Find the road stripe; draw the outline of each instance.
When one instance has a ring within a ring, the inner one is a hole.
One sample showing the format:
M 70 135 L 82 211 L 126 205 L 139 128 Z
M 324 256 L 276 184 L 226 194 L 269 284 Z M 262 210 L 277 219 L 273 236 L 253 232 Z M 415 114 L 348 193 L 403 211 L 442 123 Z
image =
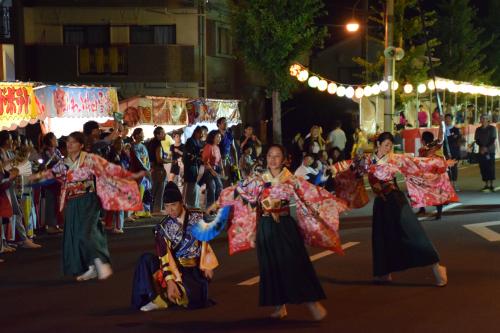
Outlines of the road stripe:
M 139 229 L 148 228 L 152 229 L 156 224 L 149 224 L 151 225 L 146 225 L 132 226 L 124 227 L 124 229 Z
M 462 203 L 453 203 L 443 207 L 443 212 L 444 212 L 463 205 Z M 437 211 L 428 216 L 422 216 L 418 217 L 418 220 L 421 221 L 431 220 L 437 215 Z
M 491 242 L 500 241 L 500 233 L 497 232 L 488 228 L 490 226 L 496 225 L 500 225 L 500 221 L 493 221 L 489 222 L 479 223 L 473 224 L 463 225 L 465 228 L 477 234 L 487 240 Z
M 259 283 L 260 279 L 259 276 L 256 276 L 237 284 L 240 286 L 250 286 Z M 334 253 L 333 251 L 328 250 L 316 254 L 309 257 L 312 262 L 320 259 Z M 361 242 L 349 242 L 342 245 L 342 249 L 345 250 L 359 244 Z

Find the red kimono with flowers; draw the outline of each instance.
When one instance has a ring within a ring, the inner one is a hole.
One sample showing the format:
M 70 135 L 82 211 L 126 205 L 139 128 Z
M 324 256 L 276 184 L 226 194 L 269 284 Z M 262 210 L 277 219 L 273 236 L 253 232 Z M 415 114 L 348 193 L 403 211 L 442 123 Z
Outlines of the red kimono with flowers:
M 348 162 L 348 169 L 339 173 L 342 177 L 344 173 L 369 173 L 370 183 L 373 186 L 378 180 L 387 184 L 393 180 L 397 173 L 404 175 L 406 184 L 410 198 L 410 203 L 413 208 L 431 206 L 435 206 L 460 201 L 447 175 L 447 164 L 445 159 L 437 157 L 421 158 L 416 158 L 403 154 L 390 154 L 375 162 L 369 155 L 360 160 Z M 349 192 L 349 188 L 345 189 L 340 188 L 339 191 L 348 191 L 341 196 L 349 201 L 354 200 L 359 200 L 360 193 L 354 192 Z
M 229 205 L 234 208 L 228 233 L 230 254 L 249 249 L 255 247 L 255 238 L 258 218 L 262 210 L 263 202 L 290 201 L 290 215 L 296 219 L 300 231 L 307 245 L 325 248 L 342 254 L 340 238 L 338 233 L 339 221 L 339 214 L 348 209 L 346 202 L 337 198 L 322 188 L 314 186 L 302 178 L 294 176 L 285 168 L 279 176 L 273 177 L 267 172 L 262 175 L 254 175 L 242 182 L 238 185 L 224 189 L 221 194 L 218 202 L 221 207 Z
M 120 166 L 110 163 L 106 160 L 98 155 L 82 152 L 78 160 L 73 163 L 66 161 L 69 169 L 60 164 L 56 165 L 50 172 L 49 176 L 54 177 L 54 173 L 58 179 L 63 182 L 61 194 L 61 204 L 60 209 L 63 209 L 67 199 L 81 195 L 94 191 L 94 175 L 95 177 L 95 190 L 101 201 L 102 205 L 105 210 L 116 211 L 122 210 L 127 211 L 135 211 L 142 210 L 142 202 L 137 182 L 127 178 L 131 176 L 131 173 Z

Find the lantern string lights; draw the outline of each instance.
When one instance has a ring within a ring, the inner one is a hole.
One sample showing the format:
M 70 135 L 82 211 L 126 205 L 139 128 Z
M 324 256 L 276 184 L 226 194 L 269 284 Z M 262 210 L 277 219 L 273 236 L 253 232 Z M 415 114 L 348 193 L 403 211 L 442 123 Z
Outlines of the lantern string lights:
M 296 63 L 289 67 L 291 77 L 296 77 L 299 82 L 306 82 L 312 88 L 332 95 L 336 94 L 339 97 L 343 97 L 360 99 L 363 97 L 376 96 L 387 91 L 390 87 L 393 91 L 397 91 L 401 85 L 395 80 L 390 82 L 382 81 L 377 83 L 365 84 L 361 85 L 345 84 L 326 79 L 316 74 L 311 72 L 305 67 L 300 64 Z M 403 93 L 408 95 L 413 93 L 424 94 L 426 91 L 430 93 L 435 90 L 442 91 L 446 90 L 452 93 L 459 93 L 490 96 L 500 96 L 500 87 L 484 85 L 475 85 L 471 83 L 457 81 L 441 78 L 436 78 L 436 80 L 429 80 L 424 83 L 413 84 L 409 82 L 405 82 L 403 86 Z

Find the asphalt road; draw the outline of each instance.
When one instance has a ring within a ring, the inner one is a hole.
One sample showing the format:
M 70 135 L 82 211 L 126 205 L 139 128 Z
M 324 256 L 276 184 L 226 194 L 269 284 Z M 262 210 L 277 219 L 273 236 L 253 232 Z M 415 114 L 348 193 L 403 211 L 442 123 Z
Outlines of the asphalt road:
M 321 323 L 312 322 L 305 306 L 289 306 L 289 317 L 281 321 L 267 319 L 271 309 L 258 307 L 258 284 L 237 285 L 256 276 L 258 272 L 255 250 L 229 257 L 226 239 L 220 238 L 213 245 L 222 265 L 217 271 L 209 293 L 217 304 L 211 308 L 193 311 L 178 309 L 141 313 L 129 309 L 133 269 L 141 253 L 153 250 L 151 227 L 142 222 L 129 225 L 124 235 L 109 235 L 109 242 L 115 274 L 108 280 L 101 282 L 76 283 L 61 276 L 60 261 L 61 238 L 57 236 L 40 236 L 38 240 L 44 247 L 39 250 L 19 250 L 14 254 L 2 256 L 7 262 L 0 264 L 0 332 L 255 332 L 385 332 L 498 332 L 500 318 L 500 192 L 486 194 L 478 192 L 482 185 L 477 167 L 468 167 L 460 171 L 461 204 L 449 208 L 441 221 L 424 221 L 423 225 L 441 255 L 442 263 L 448 267 L 449 285 L 443 288 L 434 287 L 431 268 L 415 269 L 392 275 L 395 281 L 390 285 L 380 286 L 371 284 L 371 206 L 349 213 L 341 219 L 341 235 L 346 248 L 345 256 L 329 255 L 318 249 L 311 249 L 311 255 L 320 254 L 314 264 L 328 298 L 324 303 L 330 315 Z M 483 225 L 479 224 L 496 221 L 497 225 Z

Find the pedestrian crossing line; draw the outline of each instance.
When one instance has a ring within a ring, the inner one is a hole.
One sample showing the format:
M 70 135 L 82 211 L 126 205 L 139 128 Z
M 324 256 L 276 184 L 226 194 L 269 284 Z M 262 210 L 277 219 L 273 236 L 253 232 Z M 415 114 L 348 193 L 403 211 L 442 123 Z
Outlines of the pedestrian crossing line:
M 259 276 L 256 276 L 237 284 L 239 286 L 251 286 L 257 284 L 260 280 Z M 313 262 L 334 253 L 333 251 L 328 250 L 316 254 L 311 256 L 310 257 L 311 262 Z M 357 245 L 361 243 L 359 242 L 348 242 L 342 245 L 342 249 L 345 250 L 352 247 Z
M 443 207 L 443 212 L 450 210 L 457 207 L 462 206 L 462 203 L 453 203 Z M 422 216 L 418 217 L 418 220 L 421 221 L 433 220 L 435 218 L 433 217 L 437 215 L 437 212 L 435 212 L 430 216 Z
M 480 223 L 473 224 L 463 225 L 463 227 L 489 241 L 489 242 L 493 242 L 500 241 L 500 233 L 497 232 L 487 227 L 490 227 L 488 226 L 500 225 L 500 221 L 492 221 L 488 222 Z

